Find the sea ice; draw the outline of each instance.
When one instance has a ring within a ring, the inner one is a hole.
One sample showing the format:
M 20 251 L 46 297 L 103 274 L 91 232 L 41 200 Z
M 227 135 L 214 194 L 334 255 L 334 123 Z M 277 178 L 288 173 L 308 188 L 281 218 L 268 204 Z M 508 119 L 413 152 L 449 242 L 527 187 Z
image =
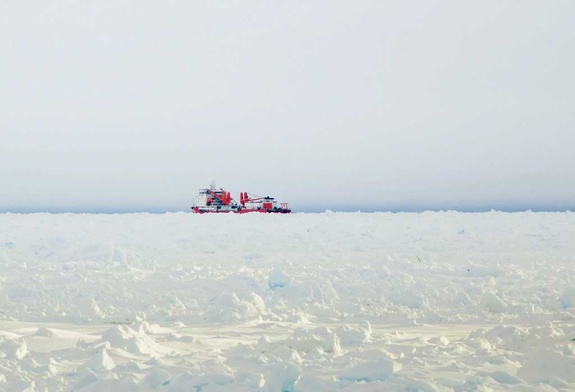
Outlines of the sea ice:
M 572 271 L 575 260 L 575 215 L 571 213 L 459 213 L 454 211 L 415 213 L 340 213 L 331 211 L 323 214 L 196 215 L 185 213 L 149 214 L 0 214 L 0 391 L 147 391 L 377 391 L 381 390 L 460 391 L 575 390 L 575 282 Z

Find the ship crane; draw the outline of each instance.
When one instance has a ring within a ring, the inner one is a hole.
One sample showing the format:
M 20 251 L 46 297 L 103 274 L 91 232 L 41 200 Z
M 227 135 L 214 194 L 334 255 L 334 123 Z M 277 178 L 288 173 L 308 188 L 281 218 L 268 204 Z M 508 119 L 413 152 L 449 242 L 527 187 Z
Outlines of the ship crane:
M 224 213 L 237 212 L 240 207 L 231 197 L 231 193 L 222 188 L 216 188 L 215 183 L 212 183 L 209 188 L 204 188 L 200 189 L 198 194 L 195 199 L 192 209 L 193 212 L 202 214 L 205 213 Z
M 260 196 L 249 194 L 246 192 L 240 192 L 240 208 L 239 213 L 252 212 L 286 213 L 290 213 L 291 211 L 289 208 L 288 203 L 280 203 L 278 204 L 273 197 L 267 196 Z
M 241 194 L 240 192 L 240 204 L 244 205 L 247 202 L 256 202 L 264 200 L 273 199 L 268 196 L 264 197 L 255 195 L 251 195 L 246 192 L 242 192 Z
M 212 198 L 208 197 L 208 202 L 212 203 L 214 198 L 220 201 L 222 205 L 227 205 L 225 206 L 231 205 L 232 202 L 231 193 L 226 191 L 222 188 L 220 188 L 220 191 L 215 191 L 209 188 L 207 188 L 207 190 L 211 196 L 213 196 L 214 197 Z

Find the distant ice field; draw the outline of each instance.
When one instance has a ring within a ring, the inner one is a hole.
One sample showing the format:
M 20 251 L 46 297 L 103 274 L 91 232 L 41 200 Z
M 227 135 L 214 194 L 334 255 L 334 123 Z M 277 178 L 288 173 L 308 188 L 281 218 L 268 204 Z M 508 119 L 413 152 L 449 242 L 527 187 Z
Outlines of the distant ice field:
M 328 213 L 197 215 L 187 213 L 141 214 L 0 214 L 0 391 L 268 391 L 575 391 L 575 213 L 565 213 L 469 213 L 447 212 L 403 213 Z

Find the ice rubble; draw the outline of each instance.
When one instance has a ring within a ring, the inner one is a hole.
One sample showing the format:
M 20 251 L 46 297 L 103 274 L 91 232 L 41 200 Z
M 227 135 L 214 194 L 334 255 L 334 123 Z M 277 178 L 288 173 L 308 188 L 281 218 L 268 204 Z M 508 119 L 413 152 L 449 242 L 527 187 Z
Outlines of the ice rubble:
M 466 214 L 451 212 L 412 214 L 330 213 L 322 214 L 293 214 L 289 216 L 201 216 L 181 213 L 156 215 L 1 214 L 0 224 L 0 390 L 99 391 L 103 390 L 230 391 L 329 391 L 419 390 L 424 391 L 575 390 L 575 279 L 571 270 L 575 259 L 575 217 L 570 213 L 500 213 Z

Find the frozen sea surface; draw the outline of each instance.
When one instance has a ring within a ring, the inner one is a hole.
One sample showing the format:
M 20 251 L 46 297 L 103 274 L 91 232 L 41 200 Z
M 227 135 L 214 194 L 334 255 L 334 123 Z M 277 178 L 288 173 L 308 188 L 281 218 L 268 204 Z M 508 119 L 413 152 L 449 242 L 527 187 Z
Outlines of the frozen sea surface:
M 104 215 L 76 214 L 0 214 L 0 391 L 278 391 L 574 391 L 575 383 L 575 213 L 483 213 L 431 212 L 427 213 L 334 213 L 278 215 L 193 215 L 188 213 Z

